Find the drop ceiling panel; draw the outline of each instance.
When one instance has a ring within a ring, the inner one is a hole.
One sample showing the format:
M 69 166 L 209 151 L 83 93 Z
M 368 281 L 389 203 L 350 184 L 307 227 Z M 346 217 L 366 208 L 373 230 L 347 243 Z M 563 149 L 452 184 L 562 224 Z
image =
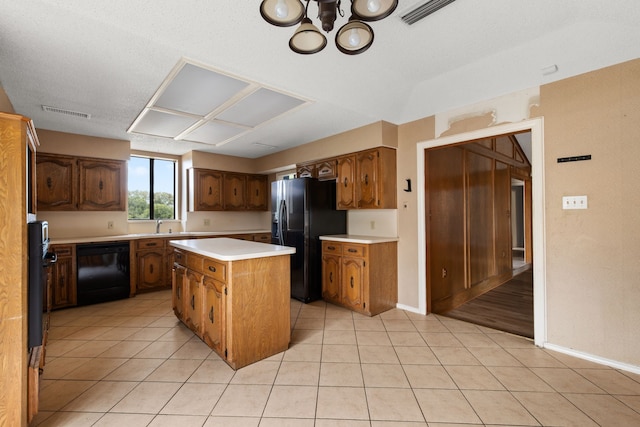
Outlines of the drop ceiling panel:
M 139 117 L 130 130 L 132 132 L 157 136 L 172 138 L 195 124 L 198 120 L 191 117 L 184 116 L 153 110 L 146 109 Z
M 186 140 L 216 145 L 221 144 L 247 131 L 247 129 L 218 122 L 212 121 L 211 122 L 207 122 L 182 138 Z
M 205 116 L 235 96 L 249 85 L 249 83 L 210 70 L 186 63 L 166 88 L 154 104 L 155 106 L 172 110 Z
M 217 116 L 220 119 L 229 122 L 241 124 L 246 126 L 255 127 L 262 123 L 266 122 L 302 104 L 303 100 L 296 98 L 264 88 L 261 88 L 241 100 Z

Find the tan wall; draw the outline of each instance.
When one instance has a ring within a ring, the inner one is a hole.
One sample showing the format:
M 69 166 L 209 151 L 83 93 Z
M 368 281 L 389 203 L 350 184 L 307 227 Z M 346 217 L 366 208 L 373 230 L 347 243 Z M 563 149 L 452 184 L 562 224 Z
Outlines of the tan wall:
M 637 336 L 640 329 L 640 238 L 640 220 L 640 196 L 636 181 L 640 168 L 637 158 L 640 151 L 640 61 L 636 60 L 540 87 L 539 107 L 532 110 L 532 115 L 544 117 L 544 166 L 546 231 L 545 236 L 548 343 L 602 358 L 640 367 L 640 341 Z M 416 173 L 416 143 L 434 139 L 434 118 L 425 119 L 399 126 L 398 133 L 399 270 L 399 304 L 418 307 L 418 283 L 417 262 L 417 237 L 416 188 L 412 194 L 400 191 L 406 179 Z M 561 210 L 561 200 L 564 195 L 588 195 L 590 209 L 579 211 Z M 482 127 L 486 128 L 496 123 L 475 117 L 441 135 L 467 132 Z M 557 157 L 591 154 L 594 158 L 589 161 L 557 164 Z M 403 206 L 403 200 L 410 202 L 407 210 Z
M 0 112 L 16 113 L 6 93 L 2 87 L 1 85 L 0 87 Z
M 397 174 L 398 216 L 398 235 L 400 239 L 398 243 L 398 300 L 400 304 L 412 307 L 418 307 L 418 262 L 424 262 L 418 259 L 417 194 L 421 189 L 417 187 L 417 149 L 416 144 L 423 141 L 433 139 L 435 135 L 435 120 L 433 116 L 402 125 L 398 129 Z M 404 191 L 407 187 L 406 179 L 411 179 L 412 191 L 408 192 Z
M 265 172 L 278 171 L 288 168 L 295 167 L 295 164 L 307 161 L 318 160 L 354 152 L 382 145 L 393 147 L 397 147 L 397 126 L 386 122 L 381 121 L 319 140 L 281 152 L 275 153 L 255 160 L 255 167 L 257 171 Z
M 599 356 L 640 366 L 640 278 L 640 195 L 637 180 L 640 173 L 640 60 L 636 60 L 544 86 L 541 90 L 539 114 L 544 117 L 545 159 L 546 223 L 548 322 L 548 342 Z M 561 210 L 562 195 L 588 195 L 588 210 Z M 557 163 L 557 157 L 591 154 L 593 160 L 571 163 Z

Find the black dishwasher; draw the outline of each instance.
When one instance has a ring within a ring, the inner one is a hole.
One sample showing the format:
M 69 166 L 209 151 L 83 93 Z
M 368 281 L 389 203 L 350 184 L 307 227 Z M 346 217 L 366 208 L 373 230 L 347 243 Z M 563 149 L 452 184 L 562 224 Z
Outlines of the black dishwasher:
M 130 271 L 129 242 L 107 242 L 103 243 L 80 244 L 76 246 L 77 264 L 77 305 L 86 305 L 128 298 L 130 293 Z

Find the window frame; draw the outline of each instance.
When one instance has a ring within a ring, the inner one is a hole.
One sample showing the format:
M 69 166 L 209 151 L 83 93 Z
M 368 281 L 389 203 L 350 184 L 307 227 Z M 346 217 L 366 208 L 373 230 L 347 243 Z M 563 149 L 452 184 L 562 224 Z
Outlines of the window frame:
M 155 165 L 155 160 L 173 162 L 173 218 L 162 220 L 175 221 L 179 221 L 179 209 L 178 201 L 180 196 L 178 183 L 180 162 L 179 159 L 175 158 L 159 156 L 131 153 L 130 158 L 137 158 L 149 160 L 148 167 L 149 165 L 149 189 L 149 218 L 133 218 L 129 217 L 128 203 L 127 206 L 127 221 L 155 221 L 154 183 Z M 129 180 L 127 180 L 127 194 L 129 194 Z

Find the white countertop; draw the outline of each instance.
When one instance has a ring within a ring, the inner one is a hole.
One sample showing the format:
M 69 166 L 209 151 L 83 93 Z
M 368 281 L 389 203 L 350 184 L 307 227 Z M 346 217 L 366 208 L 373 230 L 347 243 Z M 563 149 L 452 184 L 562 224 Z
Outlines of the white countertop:
M 372 236 L 354 235 L 342 234 L 340 235 L 330 235 L 320 236 L 320 240 L 327 240 L 350 243 L 372 244 L 381 243 L 392 242 L 396 242 L 400 239 L 397 237 L 386 237 Z
M 212 238 L 208 239 L 172 240 L 168 243 L 175 247 L 201 255 L 223 261 L 233 261 L 293 254 L 297 251 L 292 247 L 275 245 L 229 238 Z
M 52 238 L 49 244 L 63 244 L 82 243 L 105 242 L 116 241 L 133 240 L 153 238 L 173 238 L 178 239 L 190 237 L 207 236 L 224 236 L 242 234 L 248 234 L 271 233 L 271 230 L 238 230 L 236 231 L 213 231 L 197 232 L 153 233 L 126 234 L 122 235 L 96 236 L 57 238 Z

